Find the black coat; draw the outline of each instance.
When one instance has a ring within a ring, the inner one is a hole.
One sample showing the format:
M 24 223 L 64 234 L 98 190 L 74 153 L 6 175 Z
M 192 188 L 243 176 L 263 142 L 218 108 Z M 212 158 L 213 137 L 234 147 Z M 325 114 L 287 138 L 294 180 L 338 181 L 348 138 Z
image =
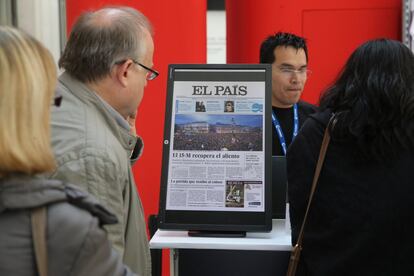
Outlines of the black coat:
M 297 275 L 391 275 L 414 275 L 414 240 L 411 235 L 414 231 L 413 216 L 414 208 L 414 154 L 406 153 L 391 162 L 385 161 L 381 164 L 363 161 L 356 157 L 352 143 L 344 143 L 333 140 L 329 145 L 325 161 L 311 206 L 305 230 L 302 254 Z M 313 115 L 307 121 L 290 147 L 287 156 L 288 185 L 292 231 L 292 242 L 295 243 L 303 218 L 325 127 L 329 119 L 330 114 L 326 112 Z

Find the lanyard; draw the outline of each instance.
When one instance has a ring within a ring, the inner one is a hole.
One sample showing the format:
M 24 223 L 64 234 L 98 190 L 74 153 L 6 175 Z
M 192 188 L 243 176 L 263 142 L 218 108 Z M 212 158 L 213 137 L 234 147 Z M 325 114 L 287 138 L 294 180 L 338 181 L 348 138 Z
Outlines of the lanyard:
M 286 156 L 287 150 L 285 138 L 279 121 L 278 120 L 275 113 L 273 111 L 272 114 L 272 121 L 278 135 L 280 144 L 284 153 L 285 157 Z M 294 126 L 292 136 L 292 142 L 298 133 L 299 125 L 298 109 L 297 104 L 294 104 L 293 107 L 294 115 L 293 122 Z

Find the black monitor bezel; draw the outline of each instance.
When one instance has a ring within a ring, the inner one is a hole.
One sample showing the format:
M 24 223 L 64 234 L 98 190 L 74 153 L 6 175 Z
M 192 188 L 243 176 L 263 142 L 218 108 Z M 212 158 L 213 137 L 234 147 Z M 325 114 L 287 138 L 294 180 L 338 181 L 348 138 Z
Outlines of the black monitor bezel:
M 265 91 L 264 112 L 265 126 L 271 126 L 271 95 L 272 73 L 270 64 L 170 64 L 168 70 L 167 92 L 166 103 L 164 135 L 161 181 L 159 213 L 159 229 L 166 229 L 185 230 L 230 231 L 269 232 L 272 228 L 272 202 L 271 143 L 272 133 L 271 128 L 266 129 L 265 134 L 265 177 L 264 181 L 265 185 L 265 205 L 264 212 L 204 211 L 186 211 L 166 210 L 166 202 L 168 179 L 168 167 L 170 146 L 168 142 L 170 140 L 172 105 L 173 107 L 173 97 L 174 73 L 176 69 L 194 69 L 217 70 L 248 70 L 257 69 L 265 70 Z

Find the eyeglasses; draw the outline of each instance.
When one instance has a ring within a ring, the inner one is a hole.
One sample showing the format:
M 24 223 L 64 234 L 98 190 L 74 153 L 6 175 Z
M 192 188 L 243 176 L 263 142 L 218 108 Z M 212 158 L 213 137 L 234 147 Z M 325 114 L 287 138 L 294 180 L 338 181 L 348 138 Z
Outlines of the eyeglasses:
M 57 107 L 61 107 L 60 106 L 62 102 L 63 97 L 62 96 L 58 96 L 54 98 L 53 101 L 53 105 Z
M 153 80 L 157 77 L 158 77 L 159 73 L 159 72 L 144 65 L 133 59 L 131 59 L 132 62 L 142 67 L 148 71 L 146 78 L 148 81 Z M 128 60 L 122 60 L 114 63 L 117 65 L 119 65 L 124 63 Z
M 312 72 L 312 71 L 306 68 L 296 69 L 281 67 L 283 68 L 277 68 L 280 73 L 284 76 L 290 78 L 294 77 L 296 73 L 297 74 L 301 77 L 305 77 L 309 76 Z
M 53 106 L 60 107 L 62 100 L 63 97 L 61 96 L 57 96 L 53 98 L 52 101 L 51 105 Z

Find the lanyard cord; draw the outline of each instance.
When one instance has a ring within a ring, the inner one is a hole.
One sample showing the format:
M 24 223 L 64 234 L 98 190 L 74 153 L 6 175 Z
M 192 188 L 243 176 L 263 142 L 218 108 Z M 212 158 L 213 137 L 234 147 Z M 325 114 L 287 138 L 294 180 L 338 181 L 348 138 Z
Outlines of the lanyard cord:
M 275 112 L 272 112 L 272 121 L 278 135 L 280 144 L 284 153 L 285 157 L 286 156 L 287 150 L 286 142 L 283 131 L 281 127 L 280 123 L 276 116 Z M 292 142 L 296 136 L 297 136 L 299 128 L 299 122 L 298 109 L 297 104 L 294 104 L 293 107 L 294 116 L 293 117 L 293 127 L 294 125 L 292 136 Z

